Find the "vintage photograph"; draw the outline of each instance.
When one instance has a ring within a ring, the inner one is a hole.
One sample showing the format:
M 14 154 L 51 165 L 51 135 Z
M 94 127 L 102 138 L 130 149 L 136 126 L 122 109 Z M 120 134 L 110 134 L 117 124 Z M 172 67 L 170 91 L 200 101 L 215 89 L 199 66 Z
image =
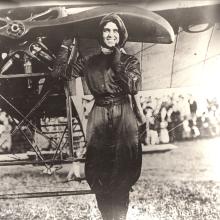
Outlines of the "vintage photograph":
M 37 0 L 10 0 L 0 2 L 0 180 L 0 220 L 7 220 L 220 220 L 220 101 L 219 88 L 220 76 L 220 0 L 71 0 L 67 1 Z

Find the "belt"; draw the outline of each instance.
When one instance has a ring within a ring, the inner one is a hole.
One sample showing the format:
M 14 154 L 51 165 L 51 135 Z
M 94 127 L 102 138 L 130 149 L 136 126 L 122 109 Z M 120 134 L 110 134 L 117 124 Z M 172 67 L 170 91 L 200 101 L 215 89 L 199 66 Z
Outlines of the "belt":
M 109 97 L 95 97 L 95 104 L 98 106 L 105 107 L 103 106 L 119 105 L 123 103 L 128 102 L 129 99 L 127 95 L 123 96 Z

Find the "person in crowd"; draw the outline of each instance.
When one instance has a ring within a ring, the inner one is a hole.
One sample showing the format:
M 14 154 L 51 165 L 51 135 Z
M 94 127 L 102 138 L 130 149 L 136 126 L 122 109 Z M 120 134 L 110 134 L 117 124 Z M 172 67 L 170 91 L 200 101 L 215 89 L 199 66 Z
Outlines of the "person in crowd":
M 201 137 L 210 137 L 212 132 L 211 133 L 210 123 L 207 113 L 208 112 L 203 112 L 202 115 L 197 118 L 197 125 L 201 135 Z
M 187 98 L 182 95 L 179 95 L 178 98 L 179 102 L 178 100 L 179 105 L 178 108 L 180 112 L 182 120 L 183 120 L 186 115 L 188 119 L 188 117 L 189 117 L 191 113 L 190 112 L 190 108 L 189 103 Z
M 212 136 L 220 135 L 219 134 L 219 127 L 218 120 L 215 113 L 216 111 L 216 107 L 213 105 L 208 111 L 209 127 L 211 135 Z
M 141 75 L 139 61 L 134 56 L 123 53 L 122 49 L 126 42 L 128 35 L 127 30 L 121 18 L 116 14 L 110 14 L 102 18 L 99 27 L 99 40 L 101 47 L 101 52 L 88 58 L 78 57 L 75 63 L 71 61 L 67 69 L 66 67 L 69 50 L 71 43 L 71 39 L 64 39 L 59 52 L 51 75 L 56 78 L 60 77 L 67 80 L 73 78 L 84 76 L 88 86 L 95 100 L 94 105 L 89 115 L 87 127 L 87 148 L 85 166 L 85 171 L 86 179 L 95 194 L 99 210 L 105 220 L 113 220 L 125 219 L 127 213 L 129 201 L 129 192 L 140 176 L 142 159 L 141 145 L 138 136 L 138 127 L 137 120 L 129 102 L 129 95 L 135 96 L 139 90 Z
M 192 133 L 191 128 L 189 125 L 189 120 L 187 116 L 185 115 L 184 114 L 183 120 L 182 124 L 183 122 L 183 132 L 182 136 L 183 140 L 186 140 L 191 138 L 192 137 Z
M 192 133 L 192 137 L 194 138 L 198 138 L 200 136 L 200 132 L 197 125 L 197 117 L 195 114 L 194 117 L 192 117 L 189 121 L 189 125 L 191 129 Z
M 197 108 L 197 103 L 193 96 L 191 94 L 189 98 L 189 102 L 190 112 L 192 117 L 196 116 Z
M 167 116 L 167 111 L 165 106 L 162 106 L 160 111 L 159 118 L 160 125 L 159 130 L 159 137 L 160 143 L 169 143 L 169 136 L 167 128 L 168 127 Z
M 148 106 L 144 109 L 144 113 L 146 118 L 146 135 L 145 144 L 150 145 L 160 144 L 159 143 L 159 138 L 157 130 L 158 124 L 156 120 L 155 119 L 153 108 L 149 106 Z
M 174 131 L 174 140 L 177 141 L 181 141 L 182 139 L 183 128 L 182 123 L 181 114 L 176 105 L 173 105 L 173 112 L 171 113 L 172 129 L 173 133 Z
M 169 140 L 171 143 L 174 142 L 175 138 L 175 125 L 173 119 L 173 105 L 169 105 L 171 106 L 168 106 L 167 113 L 167 119 L 168 125 L 167 127 L 169 135 Z

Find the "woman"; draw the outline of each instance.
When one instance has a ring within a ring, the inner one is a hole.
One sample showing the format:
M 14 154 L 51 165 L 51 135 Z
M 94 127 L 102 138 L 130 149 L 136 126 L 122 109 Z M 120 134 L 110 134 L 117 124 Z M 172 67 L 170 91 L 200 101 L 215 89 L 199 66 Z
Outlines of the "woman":
M 169 135 L 167 127 L 168 127 L 167 115 L 167 111 L 165 106 L 162 106 L 160 110 L 159 121 L 160 119 L 160 125 L 159 134 L 160 142 L 164 144 L 167 143 L 169 143 Z
M 141 75 L 139 62 L 134 56 L 123 53 L 121 49 L 123 48 L 128 36 L 126 28 L 123 22 L 119 16 L 115 14 L 111 14 L 104 17 L 101 21 L 99 27 L 99 40 L 101 47 L 101 53 L 95 55 L 87 59 L 79 57 L 75 63 L 70 63 L 68 71 L 63 71 L 68 58 L 68 50 L 71 40 L 63 41 L 52 75 L 56 77 L 61 77 L 65 79 L 81 76 L 85 77 L 88 86 L 95 100 L 94 105 L 89 115 L 87 130 L 87 149 L 85 167 L 86 178 L 91 188 L 95 193 L 99 209 L 101 212 L 103 219 L 125 219 L 128 208 L 129 198 L 129 192 L 132 186 L 140 176 L 142 156 L 141 147 L 138 137 L 138 131 L 137 120 L 131 107 L 128 95 L 134 96 L 138 91 L 140 84 Z

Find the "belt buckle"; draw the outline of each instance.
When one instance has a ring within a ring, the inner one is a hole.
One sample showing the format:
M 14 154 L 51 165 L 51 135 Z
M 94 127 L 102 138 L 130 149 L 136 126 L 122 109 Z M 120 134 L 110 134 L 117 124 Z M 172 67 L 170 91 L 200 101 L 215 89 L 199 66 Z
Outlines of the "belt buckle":
M 103 103 L 104 105 L 108 105 L 109 103 L 109 101 L 108 100 L 104 100 Z

